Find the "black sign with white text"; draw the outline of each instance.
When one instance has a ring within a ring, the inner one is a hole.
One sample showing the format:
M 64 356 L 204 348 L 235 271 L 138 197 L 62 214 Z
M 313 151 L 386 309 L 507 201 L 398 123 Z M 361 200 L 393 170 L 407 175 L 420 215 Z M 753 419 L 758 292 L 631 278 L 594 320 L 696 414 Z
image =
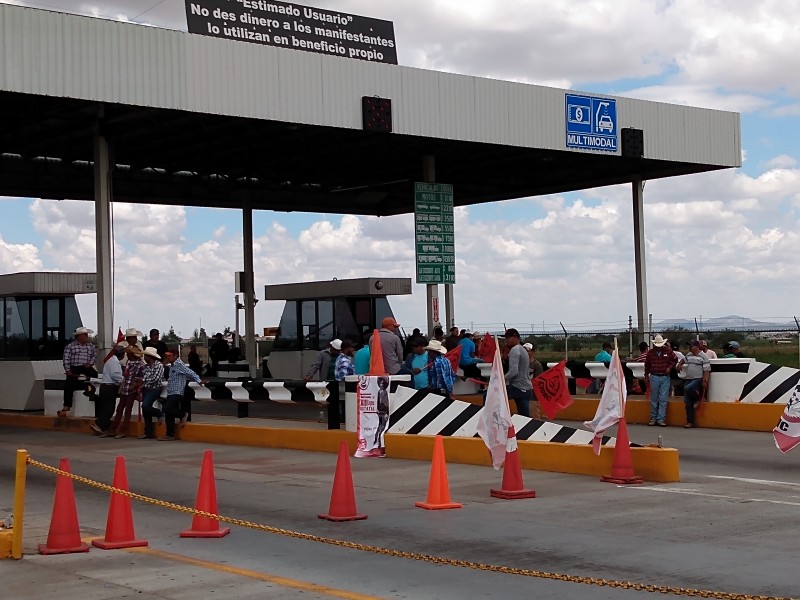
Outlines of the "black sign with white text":
M 263 0 L 186 0 L 187 25 L 189 33 L 269 45 L 382 63 L 397 64 L 397 55 L 392 22 L 282 2 Z

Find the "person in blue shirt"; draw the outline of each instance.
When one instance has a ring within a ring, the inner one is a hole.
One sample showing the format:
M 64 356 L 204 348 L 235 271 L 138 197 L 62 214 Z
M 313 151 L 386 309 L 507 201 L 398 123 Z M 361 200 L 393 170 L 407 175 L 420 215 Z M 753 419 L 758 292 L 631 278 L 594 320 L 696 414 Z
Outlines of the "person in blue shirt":
M 610 342 L 603 342 L 601 351 L 596 354 L 595 357 L 594 362 L 600 362 L 604 363 L 606 367 L 609 367 L 612 359 L 611 351 L 613 348 Z M 602 389 L 605 380 L 599 379 L 595 379 L 586 390 L 586 394 L 599 393 Z
M 429 361 L 428 368 L 429 389 L 433 392 L 449 398 L 452 392 L 453 386 L 456 376 L 448 359 L 444 355 L 448 352 L 442 344 L 436 340 L 431 340 L 425 348 L 428 352 Z
M 407 357 L 405 363 L 406 367 L 413 373 L 413 380 L 414 388 L 419 390 L 428 388 L 428 372 L 427 368 L 429 361 L 428 353 L 425 350 L 426 341 L 422 338 L 417 338 L 412 340 L 411 345 L 411 352 Z
M 459 366 L 463 371 L 465 377 L 472 378 L 479 378 L 481 375 L 480 370 L 476 364 L 482 361 L 475 356 L 476 347 L 470 332 L 466 331 L 458 344 L 461 348 L 461 353 L 459 361 Z
M 363 345 L 360 349 L 356 351 L 353 359 L 355 374 L 358 375 L 364 375 L 369 372 L 370 360 L 370 353 L 369 340 L 372 333 L 368 331 L 363 334 Z

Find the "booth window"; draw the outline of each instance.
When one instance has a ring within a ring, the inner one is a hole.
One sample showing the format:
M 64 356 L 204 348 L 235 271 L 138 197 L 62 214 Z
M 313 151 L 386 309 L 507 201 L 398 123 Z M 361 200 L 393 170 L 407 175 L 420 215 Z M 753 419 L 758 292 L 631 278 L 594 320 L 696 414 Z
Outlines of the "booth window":
M 71 338 L 71 332 L 82 325 L 76 302 L 74 297 L 60 298 L 32 297 L 8 297 L 0 299 L 2 308 L 3 320 L 0 330 L 0 359 L 33 359 L 45 360 L 61 359 L 66 344 Z

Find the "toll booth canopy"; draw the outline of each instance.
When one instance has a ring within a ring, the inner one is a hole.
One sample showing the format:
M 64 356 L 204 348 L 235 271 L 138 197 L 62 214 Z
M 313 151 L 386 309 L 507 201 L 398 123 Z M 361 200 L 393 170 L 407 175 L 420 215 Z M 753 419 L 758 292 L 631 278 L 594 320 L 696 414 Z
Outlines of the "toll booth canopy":
M 270 285 L 265 286 L 265 300 L 286 300 L 272 351 L 322 350 L 334 339 L 350 339 L 358 344 L 365 331 L 372 331 L 386 317 L 394 317 L 387 295 L 411 295 L 411 278 L 367 278 Z
M 0 275 L 0 307 L 3 317 L 0 321 L 0 360 L 46 360 L 61 359 L 65 345 L 70 341 L 73 331 L 83 325 L 74 294 L 93 292 L 95 278 L 94 274 L 80 273 L 51 273 L 31 272 Z

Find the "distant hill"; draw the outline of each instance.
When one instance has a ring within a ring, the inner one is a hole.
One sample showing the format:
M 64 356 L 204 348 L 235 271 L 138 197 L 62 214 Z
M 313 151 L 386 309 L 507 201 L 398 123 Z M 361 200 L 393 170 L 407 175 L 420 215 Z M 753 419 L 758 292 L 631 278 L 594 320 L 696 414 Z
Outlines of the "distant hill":
M 701 330 L 723 330 L 727 329 L 742 330 L 796 330 L 796 326 L 794 322 L 771 322 L 759 321 L 737 315 L 727 315 L 729 316 L 710 318 L 703 318 L 701 323 L 698 319 L 698 325 Z M 653 324 L 653 331 L 680 328 L 695 331 L 695 323 L 694 319 L 683 319 L 678 318 L 664 320 Z

